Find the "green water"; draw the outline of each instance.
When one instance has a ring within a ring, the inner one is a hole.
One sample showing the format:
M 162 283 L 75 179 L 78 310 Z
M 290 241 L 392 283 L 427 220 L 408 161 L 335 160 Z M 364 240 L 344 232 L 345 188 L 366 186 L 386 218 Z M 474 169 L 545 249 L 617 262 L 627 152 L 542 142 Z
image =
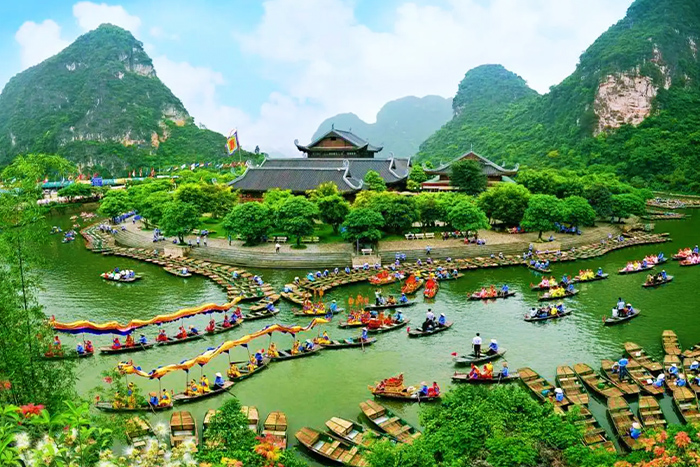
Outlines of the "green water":
M 608 280 L 580 285 L 581 293 L 565 302 L 575 313 L 555 322 L 529 323 L 522 320 L 523 314 L 537 303 L 537 292 L 531 292 L 528 285 L 539 280 L 535 274 L 522 267 L 469 271 L 457 281 L 443 282 L 435 299 L 429 303 L 418 297 L 419 304 L 403 311 L 418 326 L 429 306 L 455 323 L 452 329 L 435 336 L 409 340 L 404 329 L 380 335 L 377 344 L 362 351 L 358 349 L 324 351 L 313 357 L 277 363 L 255 377 L 235 385 L 231 392 L 245 405 L 257 405 L 262 420 L 272 410 L 286 411 L 290 424 L 290 443 L 294 444 L 293 432 L 305 425 L 322 429 L 326 420 L 335 415 L 355 420 L 359 414 L 358 403 L 370 397 L 366 385 L 403 371 L 407 384 L 437 381 L 444 390 L 450 386 L 450 376 L 454 371 L 450 353 L 468 351 L 473 335 L 479 331 L 486 342 L 493 337 L 508 350 L 506 357 L 511 370 L 528 365 L 553 383 L 556 365 L 584 362 L 598 369 L 602 358 L 620 358 L 625 340 L 635 341 L 656 357 L 662 357 L 661 331 L 673 328 L 684 347 L 700 342 L 700 321 L 696 301 L 700 290 L 700 267 L 680 268 L 676 262 L 665 265 L 668 273 L 675 276 L 674 282 L 657 289 L 643 289 L 644 274 L 620 276 L 614 273 L 628 261 L 662 251 L 669 257 L 680 248 L 696 245 L 700 216 L 693 216 L 689 220 L 658 222 L 656 231 L 672 233 L 673 243 L 624 249 L 597 259 L 553 265 L 553 274 L 559 279 L 564 273 L 574 275 L 580 269 L 601 267 L 612 276 Z M 70 244 L 62 244 L 56 235 L 46 247 L 47 268 L 40 300 L 49 315 L 54 314 L 59 321 L 86 319 L 98 322 L 144 318 L 210 302 L 225 303 L 226 294 L 211 281 L 196 277 L 181 280 L 156 266 L 122 258 L 106 257 L 86 251 L 81 238 Z M 273 319 L 246 323 L 234 331 L 195 342 L 121 356 L 130 358 L 145 370 L 191 358 L 208 348 L 272 324 Z M 100 383 L 100 371 L 116 366 L 120 356 L 98 356 L 78 363 L 79 391 L 84 392 Z M 620 296 L 643 311 L 641 317 L 619 326 L 603 327 L 602 320 Z M 490 303 L 465 301 L 467 293 L 492 284 L 507 283 L 518 296 Z M 115 267 L 134 269 L 145 278 L 136 284 L 109 284 L 98 277 L 100 273 Z M 279 289 L 303 271 L 283 270 L 252 270 Z M 373 288 L 366 284 L 335 289 L 325 296 L 346 303 L 348 296 L 373 295 Z M 200 422 L 206 410 L 220 405 L 228 394 L 186 406 Z M 391 409 L 413 423 L 418 423 L 418 405 L 386 402 Z M 290 303 L 280 302 L 282 310 L 276 322 L 287 324 L 306 324 L 309 320 L 292 316 Z M 181 391 L 186 381 L 186 373 L 180 372 L 163 377 L 162 386 Z M 211 380 L 216 372 L 225 373 L 229 361 L 222 355 L 203 368 Z M 357 335 L 357 330 L 341 330 L 333 323 L 325 325 L 332 339 Z M 661 401 L 668 421 L 678 422 L 668 395 Z M 595 401 L 590 404 L 597 419 L 606 425 L 604 407 Z M 291 336 L 275 334 L 274 339 L 280 349 L 291 347 Z M 135 378 L 144 391 L 157 389 L 157 382 Z M 50 219 L 50 223 L 67 228 L 73 223 L 64 216 Z M 231 360 L 244 360 L 248 354 L 240 347 L 231 352 Z M 208 320 L 207 316 L 187 320 L 202 329 Z M 109 335 L 92 338 L 98 346 L 112 342 Z M 156 335 L 156 327 L 144 330 L 150 340 Z M 64 344 L 74 343 L 79 337 L 63 336 Z M 267 336 L 250 348 L 269 345 Z M 164 327 L 170 334 L 179 324 L 173 323 Z M 194 367 L 189 376 L 199 378 L 200 369 Z M 399 285 L 384 288 L 385 293 L 398 291 Z M 167 412 L 154 418 L 167 422 Z

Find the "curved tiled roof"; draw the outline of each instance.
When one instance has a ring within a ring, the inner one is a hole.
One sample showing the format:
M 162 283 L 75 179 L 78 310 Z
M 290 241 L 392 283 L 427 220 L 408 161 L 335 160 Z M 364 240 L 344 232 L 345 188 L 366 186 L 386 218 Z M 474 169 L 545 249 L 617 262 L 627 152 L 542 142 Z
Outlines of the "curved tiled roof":
M 366 147 L 367 151 L 372 152 L 378 152 L 382 150 L 383 146 L 376 146 L 369 144 L 369 142 L 348 131 L 340 130 L 333 128 L 332 129 L 315 139 L 308 146 L 301 145 L 295 142 L 295 144 L 299 150 L 313 148 L 318 142 L 331 135 L 335 135 L 345 140 L 358 149 L 361 148 Z M 328 151 L 338 150 L 336 148 L 327 148 Z
M 449 175 L 451 170 L 451 166 L 453 163 L 466 158 L 472 156 L 482 163 L 483 169 L 485 175 L 515 175 L 517 172 L 519 167 L 518 163 L 513 169 L 507 169 L 472 151 L 465 153 L 453 160 L 434 169 L 429 169 L 424 167 L 425 173 L 429 175 Z

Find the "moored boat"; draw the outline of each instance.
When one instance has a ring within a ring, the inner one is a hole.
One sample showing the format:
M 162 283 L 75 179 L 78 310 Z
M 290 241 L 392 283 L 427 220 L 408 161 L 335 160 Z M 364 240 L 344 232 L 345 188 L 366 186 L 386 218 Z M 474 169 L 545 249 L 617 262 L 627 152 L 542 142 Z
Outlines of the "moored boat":
M 171 444 L 174 448 L 187 441 L 192 441 L 196 446 L 198 443 L 198 432 L 195 420 L 191 413 L 187 411 L 177 411 L 172 414 L 170 420 L 170 436 Z
M 424 331 L 420 328 L 415 329 L 407 328 L 407 333 L 409 337 L 422 337 L 431 335 L 445 331 L 451 327 L 455 323 L 447 321 L 445 325 L 439 325 L 428 329 Z
M 173 408 L 172 404 L 164 406 L 158 405 L 159 406 L 154 406 L 147 403 L 146 404 L 130 408 L 125 406 L 117 407 L 114 406 L 113 402 L 107 401 L 98 402 L 94 405 L 98 409 L 105 412 L 121 413 L 138 412 L 159 412 L 169 410 Z
M 115 348 L 110 346 L 97 347 L 100 353 L 108 354 L 112 354 L 129 353 L 147 350 L 155 346 L 155 342 L 151 342 L 146 344 L 142 344 L 135 342 L 134 344 L 129 346 L 123 344 L 119 347 Z
M 246 363 L 246 365 L 237 365 L 233 362 L 232 366 L 236 366 L 237 372 L 233 373 L 231 367 L 227 373 L 228 377 L 231 381 L 236 382 L 241 381 L 250 377 L 259 372 L 263 371 L 268 367 L 270 360 L 268 357 L 265 357 L 260 365 L 256 365 L 251 371 Z
M 655 380 L 655 376 L 633 358 L 630 358 L 627 368 L 630 375 L 636 384 L 641 388 L 644 393 L 654 396 L 663 396 L 664 392 L 664 388 L 663 385 L 657 386 L 653 384 Z
M 621 391 L 599 375 L 587 364 L 580 363 L 573 366 L 574 371 L 588 389 L 604 398 L 619 397 L 623 395 Z
M 698 360 L 696 358 L 692 358 L 685 357 L 683 360 L 683 367 L 685 375 L 687 375 L 688 379 L 687 383 L 689 388 L 697 395 L 700 394 L 700 386 L 697 382 L 695 378 L 698 373 L 698 370 L 693 370 L 692 367 L 693 363 Z
M 639 418 L 643 427 L 649 429 L 655 429 L 666 426 L 666 422 L 658 400 L 652 396 L 640 396 L 638 407 Z
M 263 424 L 263 428 L 260 434 L 264 437 L 268 437 L 272 440 L 272 444 L 281 450 L 285 450 L 287 447 L 287 418 L 285 412 L 273 411 L 268 415 Z
M 663 366 L 647 354 L 643 348 L 634 342 L 625 342 L 624 347 L 627 354 L 638 362 L 645 369 L 652 373 L 658 373 L 663 371 Z
M 332 341 L 329 343 L 319 343 L 320 346 L 327 349 L 336 349 L 368 346 L 373 344 L 378 340 L 375 338 L 370 338 L 363 340 L 358 337 L 353 338 L 349 338 L 339 341 Z
M 589 401 L 589 396 L 579 381 L 573 369 L 569 366 L 557 366 L 556 371 L 555 382 L 563 389 L 566 396 L 573 404 L 585 406 Z
M 258 433 L 259 418 L 259 414 L 258 410 L 256 406 L 241 406 L 241 411 L 247 419 L 248 428 L 256 434 Z
M 296 438 L 305 448 L 331 462 L 338 464 L 354 467 L 363 467 L 369 465 L 363 456 L 358 446 L 353 446 L 348 443 L 334 439 L 329 435 L 308 427 L 304 427 L 295 434 Z
M 636 450 L 642 448 L 641 443 L 637 440 L 632 438 L 630 434 L 630 429 L 633 423 L 639 423 L 638 419 L 632 413 L 627 402 L 621 397 L 610 397 L 607 402 L 607 411 L 618 437 L 625 448 L 629 450 Z
M 664 330 L 662 333 L 662 344 L 664 351 L 665 355 L 673 355 L 677 356 L 681 355 L 681 350 L 676 333 L 671 330 Z
M 376 440 L 389 438 L 358 423 L 338 417 L 333 417 L 324 423 L 328 430 L 334 435 L 351 444 L 364 447 L 370 447 Z
M 538 399 L 551 402 L 554 406 L 557 412 L 562 413 L 567 406 L 571 404 L 571 401 L 564 395 L 561 400 L 556 400 L 554 393 L 554 387 L 531 368 L 525 367 L 517 370 L 517 372 L 523 382 Z
M 134 416 L 125 421 L 124 430 L 128 443 L 139 452 L 146 447 L 148 439 L 154 437 L 153 429 L 148 420 L 138 416 Z
M 680 415 L 683 422 L 687 424 L 692 423 L 698 423 L 700 420 L 700 411 L 698 408 L 698 403 L 695 394 L 687 387 L 676 387 L 672 389 L 672 395 L 674 403 Z
M 173 401 L 179 404 L 193 402 L 212 397 L 223 393 L 228 391 L 232 387 L 234 383 L 231 381 L 224 381 L 223 385 L 218 387 L 213 385 L 210 390 L 206 392 L 199 392 L 195 394 L 178 393 L 173 396 Z
M 251 311 L 248 313 L 243 315 L 243 321 L 250 321 L 268 318 L 278 315 L 280 311 L 276 306 L 273 311 L 264 310 L 262 311 Z
M 625 381 L 621 379 L 618 371 L 614 371 L 615 363 L 611 360 L 605 359 L 601 361 L 601 369 L 603 374 L 609 382 L 616 387 L 626 396 L 638 395 L 640 392 L 640 388 L 633 380 L 630 375 L 629 381 Z
M 368 420 L 381 431 L 402 443 L 410 444 L 422 434 L 408 423 L 380 404 L 372 400 L 368 400 L 360 403 L 361 410 Z
M 506 353 L 506 348 L 499 348 L 497 352 L 489 352 L 488 349 L 485 353 L 481 353 L 478 357 L 473 353 L 454 357 L 454 361 L 455 365 L 468 365 L 472 364 L 472 363 L 476 365 L 500 358 Z

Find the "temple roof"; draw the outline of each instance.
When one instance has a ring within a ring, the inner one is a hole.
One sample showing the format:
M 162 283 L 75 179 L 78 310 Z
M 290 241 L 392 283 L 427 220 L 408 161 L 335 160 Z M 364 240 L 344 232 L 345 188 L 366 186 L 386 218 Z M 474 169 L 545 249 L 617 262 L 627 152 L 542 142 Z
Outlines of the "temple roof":
M 469 151 L 453 160 L 434 169 L 430 169 L 423 167 L 426 174 L 431 175 L 449 175 L 451 171 L 451 165 L 456 162 L 465 159 L 476 160 L 482 164 L 484 174 L 488 176 L 496 175 L 507 176 L 516 174 L 520 165 L 517 163 L 513 169 L 507 169 L 472 151 Z
M 300 151 L 307 151 L 311 150 L 322 151 L 336 151 L 342 148 L 316 148 L 317 144 L 326 138 L 334 136 L 347 142 L 348 144 L 345 149 L 359 150 L 364 148 L 369 152 L 380 152 L 384 147 L 371 145 L 365 140 L 354 134 L 349 131 L 340 130 L 333 128 L 331 130 L 313 140 L 310 144 L 305 146 L 297 143 L 299 142 L 295 140 L 295 144 Z
M 333 182 L 337 185 L 341 193 L 353 192 L 363 189 L 363 180 L 368 170 L 373 170 L 379 173 L 388 185 L 403 181 L 408 177 L 410 165 L 410 159 L 365 159 L 313 158 L 273 158 L 265 159 L 258 167 L 249 167 L 244 174 L 228 184 L 233 188 L 248 191 L 264 191 L 274 188 L 288 189 L 298 193 L 317 188 L 320 183 Z

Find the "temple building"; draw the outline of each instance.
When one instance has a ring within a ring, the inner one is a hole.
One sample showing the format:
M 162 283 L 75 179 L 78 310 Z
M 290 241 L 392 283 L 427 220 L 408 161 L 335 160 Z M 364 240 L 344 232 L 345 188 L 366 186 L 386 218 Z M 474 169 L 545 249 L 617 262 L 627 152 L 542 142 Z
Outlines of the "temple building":
M 498 165 L 484 157 L 473 152 L 469 151 L 448 163 L 433 169 L 424 168 L 425 172 L 429 179 L 421 184 L 422 191 L 455 191 L 458 187 L 453 187 L 450 183 L 451 165 L 457 161 L 466 160 L 476 160 L 482 167 L 483 172 L 487 178 L 489 186 L 504 182 L 514 183 L 510 177 L 517 175 L 519 164 L 512 169 L 507 169 Z
M 240 190 L 245 199 L 259 199 L 267 191 L 274 188 L 287 189 L 296 194 L 303 194 L 318 187 L 321 183 L 334 182 L 343 196 L 352 196 L 366 187 L 363 181 L 367 172 L 371 170 L 376 171 L 385 181 L 388 189 L 401 190 L 405 188 L 411 165 L 410 159 L 393 158 L 379 159 L 374 156 L 381 151 L 382 147 L 375 146 L 350 132 L 333 128 L 306 146 L 295 143 L 298 149 L 305 154 L 304 157 L 286 158 L 266 158 L 257 166 L 249 165 L 244 173 L 228 184 L 235 190 Z

